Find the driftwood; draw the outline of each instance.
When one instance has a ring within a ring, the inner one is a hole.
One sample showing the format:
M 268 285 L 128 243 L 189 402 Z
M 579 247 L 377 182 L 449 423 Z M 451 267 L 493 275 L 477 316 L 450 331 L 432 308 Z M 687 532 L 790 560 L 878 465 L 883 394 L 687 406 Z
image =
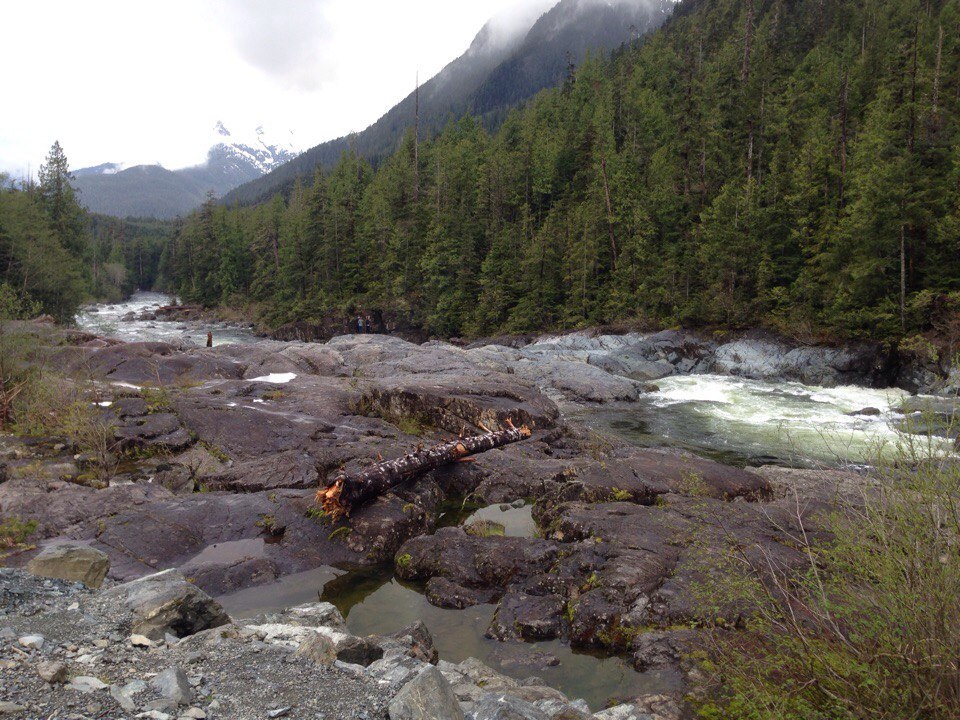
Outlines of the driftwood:
M 354 508 L 383 494 L 400 484 L 429 471 L 448 464 L 461 461 L 470 456 L 529 438 L 532 432 L 525 426 L 517 428 L 508 420 L 508 429 L 470 437 L 464 437 L 426 449 L 421 446 L 414 452 L 393 460 L 380 462 L 355 474 L 341 473 L 334 479 L 333 483 L 317 492 L 316 500 L 327 514 L 334 519 L 349 515 Z

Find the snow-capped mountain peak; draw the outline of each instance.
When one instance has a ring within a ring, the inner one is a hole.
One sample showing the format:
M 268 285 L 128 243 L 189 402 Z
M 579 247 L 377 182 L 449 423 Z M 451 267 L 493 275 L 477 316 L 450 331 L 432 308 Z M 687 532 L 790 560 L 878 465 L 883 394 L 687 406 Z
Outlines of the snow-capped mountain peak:
M 276 137 L 267 132 L 263 125 L 259 125 L 250 132 L 239 134 L 232 131 L 221 121 L 217 121 L 213 128 L 214 136 L 208 156 L 208 165 L 217 165 L 226 173 L 232 167 L 246 165 L 256 169 L 259 174 L 265 174 L 278 165 L 288 161 L 299 154 L 292 131 L 285 136 Z

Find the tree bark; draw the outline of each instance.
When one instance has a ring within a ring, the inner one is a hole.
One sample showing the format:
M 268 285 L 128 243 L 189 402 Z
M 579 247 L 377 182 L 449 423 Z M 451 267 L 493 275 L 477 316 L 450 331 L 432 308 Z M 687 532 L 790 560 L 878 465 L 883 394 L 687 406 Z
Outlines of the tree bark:
M 906 224 L 901 224 L 900 231 L 900 309 L 901 331 L 905 333 L 906 329 Z
M 467 437 L 440 444 L 428 449 L 419 448 L 414 452 L 393 460 L 380 462 L 354 475 L 341 472 L 328 487 L 317 490 L 316 501 L 333 520 L 349 515 L 353 509 L 389 491 L 398 485 L 436 468 L 462 460 L 466 457 L 529 438 L 532 432 L 525 426 L 517 428 L 508 422 L 509 428 L 505 430 L 472 437 Z
M 614 216 L 609 186 L 608 181 L 606 159 L 601 159 L 602 175 L 607 213 L 607 221 L 608 231 L 611 247 L 611 269 L 616 272 L 618 257 L 618 250 L 614 227 Z

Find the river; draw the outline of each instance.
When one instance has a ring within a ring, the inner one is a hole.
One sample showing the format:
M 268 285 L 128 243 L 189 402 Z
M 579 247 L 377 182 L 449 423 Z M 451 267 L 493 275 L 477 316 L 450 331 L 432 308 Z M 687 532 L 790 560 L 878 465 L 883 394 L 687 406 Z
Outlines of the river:
M 822 388 L 788 381 L 768 382 L 720 375 L 686 375 L 659 380 L 656 391 L 642 395 L 638 402 L 609 409 L 589 409 L 576 416 L 592 427 L 616 434 L 630 442 L 645 447 L 672 446 L 736 465 L 845 466 L 866 464 L 897 443 L 904 418 L 896 409 L 908 393 L 897 389 L 880 390 L 861 387 Z M 495 609 L 491 604 L 453 611 L 429 605 L 421 587 L 399 581 L 388 566 L 349 571 L 323 567 L 267 585 L 249 588 L 221 599 L 228 611 L 240 617 L 319 599 L 332 601 L 344 615 L 351 630 L 358 634 L 391 634 L 419 618 L 428 626 L 443 658 L 456 663 L 473 655 L 505 674 L 520 678 L 535 674 L 571 696 L 584 698 L 597 710 L 611 697 L 663 691 L 676 687 L 678 679 L 661 672 L 636 673 L 625 659 L 576 651 L 558 640 L 533 644 L 494 641 L 484 636 Z M 80 328 L 127 341 L 149 340 L 204 345 L 207 332 L 213 332 L 214 344 L 262 342 L 250 329 L 216 323 L 140 320 L 141 315 L 173 302 L 171 297 L 156 293 L 138 293 L 127 302 L 87 309 L 76 318 Z M 532 535 L 537 531 L 528 507 L 496 506 L 463 512 L 452 509 L 440 524 L 459 524 L 480 519 L 502 523 L 506 535 Z M 220 548 L 216 552 L 249 552 L 245 548 Z
M 129 342 L 153 341 L 202 346 L 206 344 L 207 332 L 213 332 L 213 345 L 230 344 L 252 344 L 260 340 L 250 328 L 218 322 L 175 322 L 140 319 L 145 313 L 151 314 L 161 307 L 174 304 L 175 299 L 167 294 L 140 291 L 126 301 L 114 304 L 101 304 L 84 308 L 76 317 L 77 326 L 90 332 Z

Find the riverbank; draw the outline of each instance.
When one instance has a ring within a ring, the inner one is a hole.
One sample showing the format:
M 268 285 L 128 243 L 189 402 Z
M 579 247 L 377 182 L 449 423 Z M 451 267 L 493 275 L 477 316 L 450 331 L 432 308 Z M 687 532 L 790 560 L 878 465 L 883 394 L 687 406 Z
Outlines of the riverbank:
M 405 595 L 361 591 L 336 568 L 387 568 L 409 591 L 452 616 L 433 635 L 457 624 L 467 632 L 461 645 L 475 648 L 514 681 L 541 674 L 574 699 L 576 684 L 611 653 L 631 667 L 629 680 L 589 700 L 595 712 L 611 699 L 639 705 L 666 694 L 677 718 L 687 696 L 701 683 L 686 653 L 697 644 L 698 627 L 716 619 L 715 609 L 702 605 L 695 595 L 704 549 L 721 554 L 731 540 L 774 554 L 788 566 L 806 561 L 790 540 L 798 520 L 816 537 L 839 494 L 855 497 L 868 478 L 850 472 L 738 468 L 669 449 L 641 448 L 585 426 L 573 417 L 575 410 L 632 408 L 656 381 L 631 378 L 623 368 L 688 368 L 731 351 L 720 344 L 698 358 L 702 346 L 677 333 L 661 339 L 572 335 L 513 348 L 502 345 L 463 348 L 439 342 L 416 345 L 387 335 L 346 336 L 324 344 L 259 342 L 206 348 L 167 343 L 120 343 L 81 333 L 46 328 L 35 336 L 47 367 L 79 383 L 99 427 L 110 430 L 105 455 L 93 456 L 73 438 L 4 438 L 0 512 L 36 530 L 5 563 L 23 568 L 44 547 L 67 541 L 100 550 L 110 558 L 110 581 L 126 582 L 173 567 L 225 604 L 246 591 L 352 599 L 342 605 L 346 623 L 362 623 L 364 602 L 371 602 L 361 633 L 401 631 Z M 436 471 L 358 510 L 349 520 L 331 524 L 314 509 L 313 492 L 341 468 L 351 469 L 472 428 L 502 426 L 507 419 L 532 425 L 533 440 L 479 456 L 474 463 Z M 522 504 L 533 527 L 522 533 L 468 533 L 452 509 L 465 503 L 488 508 Z M 858 366 L 838 351 L 823 348 L 790 365 L 841 381 Z M 798 518 L 794 490 L 806 508 Z M 575 656 L 550 649 L 561 646 L 578 652 Z M 672 357 L 664 348 L 690 348 Z

